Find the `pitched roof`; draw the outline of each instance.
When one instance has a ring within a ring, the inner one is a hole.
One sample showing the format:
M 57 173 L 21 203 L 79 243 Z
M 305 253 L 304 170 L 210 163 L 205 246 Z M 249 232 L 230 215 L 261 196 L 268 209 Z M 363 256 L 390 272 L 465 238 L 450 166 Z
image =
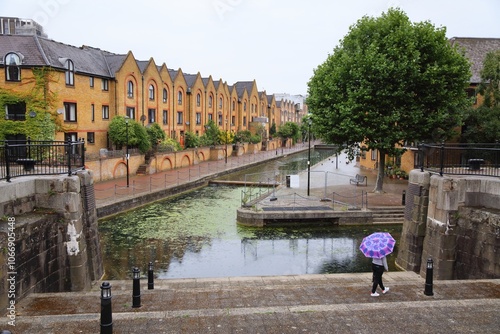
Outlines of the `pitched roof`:
M 88 46 L 77 47 L 61 43 L 34 35 L 0 35 L 0 57 L 4 57 L 8 52 L 16 52 L 24 55 L 23 66 L 50 66 L 54 68 L 64 69 L 66 59 L 72 60 L 75 68 L 75 72 L 77 72 L 104 77 L 114 77 L 114 72 L 111 72 L 107 57 L 119 55 Z
M 470 82 L 475 84 L 481 82 L 481 71 L 483 67 L 483 62 L 486 55 L 488 53 L 495 50 L 500 50 L 500 38 L 470 38 L 454 37 L 449 40 L 452 46 L 458 45 L 464 49 L 466 57 L 470 60 L 471 64 L 471 77 Z

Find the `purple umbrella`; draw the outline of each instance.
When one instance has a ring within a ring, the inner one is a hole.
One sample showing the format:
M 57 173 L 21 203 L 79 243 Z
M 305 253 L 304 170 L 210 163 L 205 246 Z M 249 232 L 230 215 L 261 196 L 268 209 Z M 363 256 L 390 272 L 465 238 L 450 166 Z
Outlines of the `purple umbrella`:
M 368 236 L 363 239 L 359 248 L 366 257 L 373 258 L 382 258 L 393 252 L 395 244 L 395 240 L 389 233 L 385 232 L 377 232 Z

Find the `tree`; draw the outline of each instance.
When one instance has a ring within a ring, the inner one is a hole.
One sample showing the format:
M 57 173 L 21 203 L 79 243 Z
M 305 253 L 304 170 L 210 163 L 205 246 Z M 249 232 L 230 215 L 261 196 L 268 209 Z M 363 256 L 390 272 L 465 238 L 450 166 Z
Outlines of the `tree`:
M 470 108 L 465 118 L 462 136 L 463 141 L 475 143 L 492 143 L 499 140 L 500 136 L 500 50 L 486 54 L 481 73 L 481 82 L 478 88 L 478 92 L 484 97 L 484 102 L 476 109 Z
M 358 151 L 361 143 L 371 150 L 379 150 L 378 174 L 375 191 L 382 192 L 386 154 L 398 154 L 404 142 L 441 141 L 452 135 L 454 127 L 460 124 L 463 112 L 469 103 L 465 92 L 470 76 L 470 66 L 462 52 L 451 46 L 445 35 L 445 28 L 436 28 L 429 22 L 411 23 L 407 15 L 398 9 L 390 9 L 377 18 L 364 17 L 351 27 L 348 33 L 323 64 L 318 66 L 309 82 L 307 103 L 312 114 L 314 134 L 325 142 L 339 145 L 348 151 L 351 157 Z
M 300 130 L 299 126 L 295 123 L 291 122 L 286 122 L 286 123 L 279 127 L 277 134 L 280 137 L 284 140 L 287 140 L 288 138 L 292 138 L 295 144 L 295 142 L 297 142 L 300 137 Z
M 146 126 L 146 130 L 151 146 L 154 150 L 157 148 L 158 144 L 162 142 L 166 137 L 165 133 L 158 123 L 153 123 L 147 127 Z
M 128 123 L 128 145 L 134 147 L 138 147 L 141 152 L 144 153 L 148 151 L 151 147 L 151 143 L 145 128 L 139 123 L 129 118 Z M 108 133 L 110 138 L 113 143 L 119 147 L 127 145 L 127 124 L 124 116 L 115 116 L 110 123 Z

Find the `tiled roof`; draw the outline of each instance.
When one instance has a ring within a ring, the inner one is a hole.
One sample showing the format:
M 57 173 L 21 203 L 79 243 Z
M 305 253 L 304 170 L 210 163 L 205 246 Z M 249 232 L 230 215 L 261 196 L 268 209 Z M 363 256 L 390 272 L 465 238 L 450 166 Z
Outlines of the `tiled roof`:
M 87 46 L 75 47 L 48 39 L 33 35 L 0 35 L 0 57 L 4 57 L 7 52 L 18 52 L 24 56 L 23 63 L 24 66 L 49 66 L 56 68 L 64 69 L 65 60 L 69 59 L 73 61 L 75 68 L 75 72 L 77 72 L 104 77 L 114 77 L 115 72 L 111 72 L 107 57 L 120 56 L 109 52 Z
M 470 81 L 472 83 L 477 83 L 481 82 L 481 71 L 483 67 L 483 62 L 486 55 L 488 53 L 495 50 L 500 50 L 500 38 L 467 38 L 455 37 L 450 39 L 450 41 L 453 46 L 457 45 L 464 48 L 465 54 L 471 63 L 471 71 L 472 75 Z

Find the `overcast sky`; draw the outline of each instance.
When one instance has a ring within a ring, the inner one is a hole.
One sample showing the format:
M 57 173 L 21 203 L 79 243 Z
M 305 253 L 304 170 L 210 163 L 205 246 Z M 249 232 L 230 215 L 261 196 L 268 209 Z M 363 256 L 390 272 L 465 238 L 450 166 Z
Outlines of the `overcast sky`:
M 186 73 L 200 73 L 202 77 L 212 76 L 215 81 L 221 79 L 231 85 L 237 81 L 247 81 L 256 80 L 259 91 L 266 90 L 267 94 L 276 93 L 307 94 L 307 84 L 315 68 L 322 63 L 357 20 L 366 15 L 377 17 L 391 7 L 400 7 L 413 22 L 429 21 L 437 27 L 446 27 L 448 37 L 489 37 L 500 38 L 500 0 L 332 0 L 140 0 L 33 0 L 11 1 L 0 0 L 0 15 L 33 19 L 43 25 L 48 37 L 56 41 L 75 46 L 87 45 L 116 53 L 126 53 L 131 50 L 138 60 L 147 60 L 152 57 L 158 66 L 164 63 L 170 68 L 181 69 Z

